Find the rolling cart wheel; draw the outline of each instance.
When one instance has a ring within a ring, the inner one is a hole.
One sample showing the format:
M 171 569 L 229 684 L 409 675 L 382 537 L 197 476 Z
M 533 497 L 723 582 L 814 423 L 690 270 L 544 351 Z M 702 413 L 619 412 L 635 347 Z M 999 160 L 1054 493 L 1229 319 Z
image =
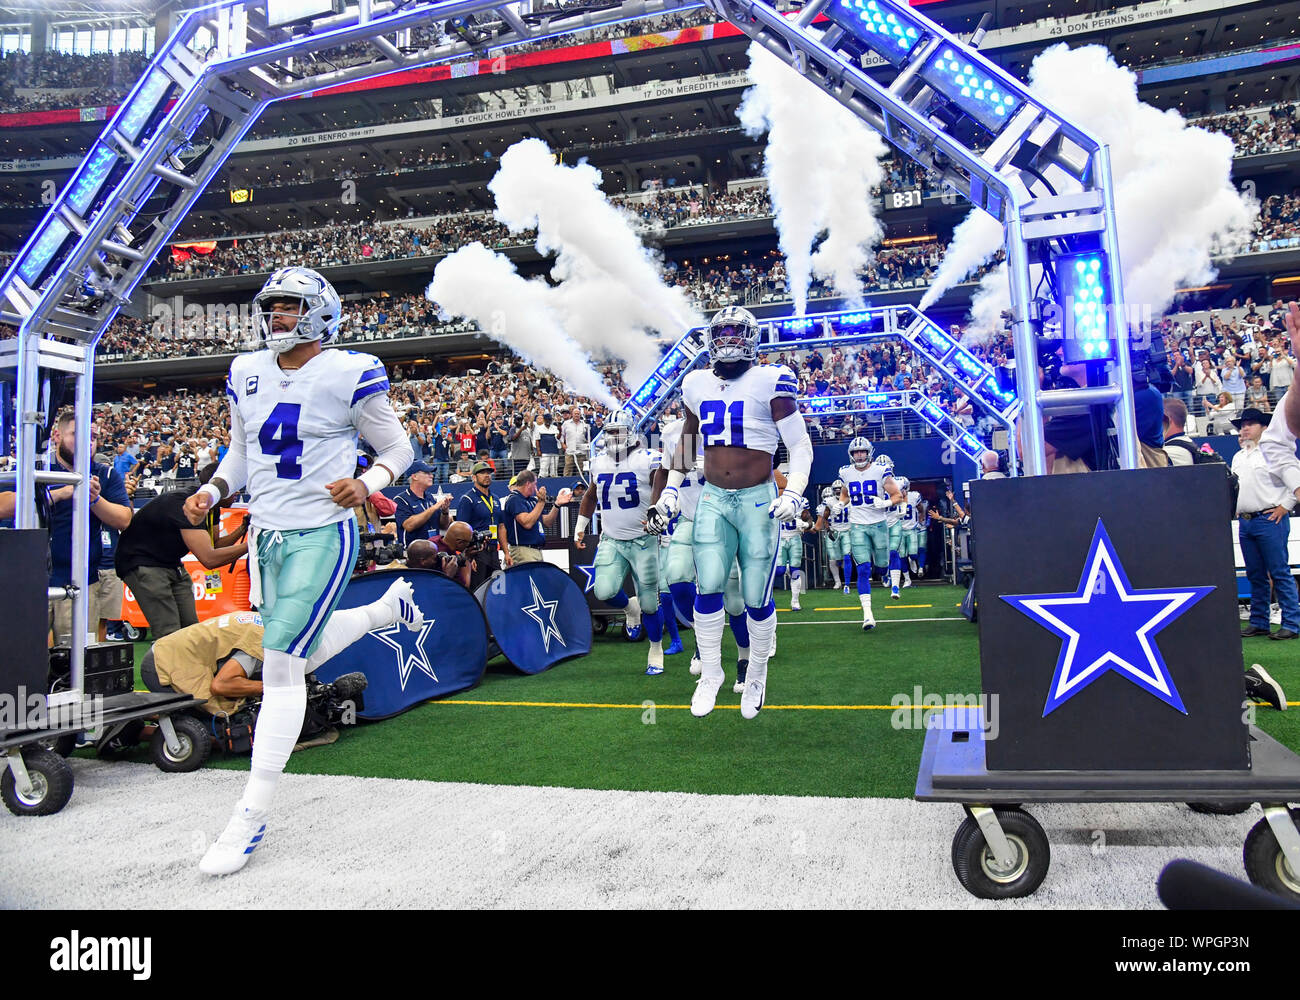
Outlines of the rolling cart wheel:
M 212 748 L 212 740 L 207 730 L 198 720 L 189 716 L 178 715 L 170 717 L 180 744 L 180 753 L 174 754 L 169 750 L 161 726 L 152 737 L 151 751 L 154 764 L 163 772 L 182 773 L 197 770 L 207 761 Z
M 1188 806 L 1193 812 L 1211 815 L 1237 815 L 1248 811 L 1252 804 L 1251 802 L 1233 803 L 1208 803 L 1188 802 Z
M 604 635 L 608 631 L 609 623 L 607 618 L 603 617 L 592 617 L 593 629 L 596 635 Z
M 21 816 L 51 815 L 60 811 L 68 802 L 72 794 L 74 782 L 71 767 L 59 754 L 47 749 L 31 746 L 21 752 L 32 786 L 30 792 L 23 794 L 18 791 L 13 773 L 6 764 L 0 777 L 0 796 L 11 813 Z
M 145 637 L 146 630 L 124 622 L 122 632 L 126 639 L 133 642 L 141 641 Z
M 952 857 L 955 872 L 963 887 L 975 897 L 990 899 L 1016 898 L 1031 895 L 1041 884 L 1050 866 L 1050 848 L 1045 832 L 1032 816 L 1017 809 L 997 808 L 995 812 L 1014 854 L 1012 862 L 1006 866 L 999 864 L 986 842 L 979 824 L 968 816 L 957 830 L 953 840 Z
M 1251 883 L 1295 901 L 1300 901 L 1300 873 L 1287 860 L 1266 817 L 1260 820 L 1250 831 L 1244 842 L 1243 859 L 1245 869 Z M 1289 813 L 1293 823 L 1300 829 L 1300 809 L 1290 808 Z

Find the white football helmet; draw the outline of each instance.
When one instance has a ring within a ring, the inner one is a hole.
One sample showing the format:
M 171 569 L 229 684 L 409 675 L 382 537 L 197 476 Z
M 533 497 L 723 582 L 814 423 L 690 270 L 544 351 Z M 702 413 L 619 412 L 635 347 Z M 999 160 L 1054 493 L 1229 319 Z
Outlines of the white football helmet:
M 606 452 L 616 458 L 621 458 L 640 444 L 640 437 L 635 428 L 635 420 L 632 414 L 625 410 L 617 410 L 612 413 L 604 428 L 603 441 Z
M 880 467 L 885 470 L 886 474 L 892 476 L 894 468 L 894 464 L 891 457 L 885 454 L 877 455 L 873 464 Z
M 871 464 L 874 451 L 871 441 L 867 437 L 859 436 L 851 440 L 848 447 L 848 454 L 853 465 L 860 470 L 865 469 Z M 865 452 L 866 458 L 860 461 L 855 457 L 855 453 Z
M 846 487 L 844 481 L 841 479 L 837 478 L 832 484 L 831 488 L 835 491 L 837 498 Z
M 299 344 L 319 340 L 326 345 L 335 337 L 342 318 L 341 301 L 333 286 L 317 272 L 309 268 L 293 266 L 282 268 L 274 272 L 254 298 L 255 327 L 262 345 L 278 355 Z M 275 330 L 273 321 L 275 313 L 270 308 L 272 303 L 284 300 L 299 300 L 301 312 L 292 331 Z
M 904 476 L 896 476 L 895 479 L 900 491 L 906 494 L 910 489 L 910 480 Z
M 830 504 L 839 499 L 839 493 L 834 487 L 826 487 L 821 492 L 821 499 L 824 504 Z
M 757 357 L 760 332 L 757 320 L 751 312 L 739 306 L 728 306 L 716 313 L 711 320 L 706 336 L 706 348 L 710 355 L 710 363 L 752 361 Z

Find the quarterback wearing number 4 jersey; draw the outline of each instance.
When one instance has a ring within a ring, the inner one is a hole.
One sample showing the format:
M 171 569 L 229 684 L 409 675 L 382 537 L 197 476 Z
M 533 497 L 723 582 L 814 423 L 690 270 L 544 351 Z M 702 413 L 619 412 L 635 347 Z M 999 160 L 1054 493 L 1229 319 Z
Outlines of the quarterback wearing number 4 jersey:
M 321 649 L 340 648 L 338 638 L 401 622 L 409 628 L 419 628 L 423 620 L 409 584 L 399 578 L 384 597 L 390 613 L 362 619 L 364 608 L 333 614 L 357 558 L 358 534 L 352 509 L 407 470 L 413 458 L 410 442 L 387 402 L 388 379 L 381 363 L 373 356 L 321 348 L 335 336 L 341 319 L 341 303 L 333 287 L 314 270 L 292 266 L 275 271 L 254 300 L 258 331 L 265 349 L 235 358 L 226 384 L 231 416 L 231 445 L 209 483 L 186 501 L 185 513 L 194 524 L 227 495 L 246 487 L 250 495 L 250 585 L 264 624 L 264 696 L 256 727 L 249 780 L 229 825 L 200 861 L 201 872 L 216 875 L 238 871 L 265 837 L 267 815 L 275 787 L 300 732 L 306 701 L 305 675 L 309 658 Z M 355 479 L 358 432 L 379 454 L 371 469 Z
M 659 608 L 659 539 L 647 533 L 644 524 L 652 490 L 651 476 L 661 465 L 661 453 L 645 449 L 628 411 L 616 411 L 606 425 L 602 438 L 605 450 L 594 458 L 590 466 L 591 486 L 583 497 L 575 532 L 575 546 L 584 549 L 586 530 L 594 513 L 599 510 L 600 540 L 595 554 L 593 592 L 598 599 L 616 607 L 629 608 L 632 602 L 622 591 L 623 581 L 630 570 L 635 584 L 640 616 L 650 645 L 646 673 L 652 676 L 663 673 L 662 618 Z
M 797 517 L 807 484 L 813 449 L 795 403 L 798 383 L 788 367 L 755 365 L 760 335 L 757 320 L 745 309 L 733 306 L 716 313 L 705 336 L 711 368 L 691 372 L 682 382 L 682 397 L 688 413 L 681 443 L 674 452 L 667 481 L 647 519 L 648 529 L 662 532 L 678 509 L 680 485 L 693 466 L 697 448 L 704 450 L 706 482 L 696 510 L 693 546 L 698 591 L 694 614 L 702 671 L 692 699 L 691 713 L 702 718 L 713 710 L 724 676 L 721 665 L 724 588 L 734 559 L 739 559 L 742 591 L 749 619 L 750 659 L 740 706 L 742 718 L 754 719 L 762 708 L 776 620 L 772 592 L 780 523 Z M 777 445 L 783 441 L 790 453 L 787 487 L 778 496 L 772 472 Z

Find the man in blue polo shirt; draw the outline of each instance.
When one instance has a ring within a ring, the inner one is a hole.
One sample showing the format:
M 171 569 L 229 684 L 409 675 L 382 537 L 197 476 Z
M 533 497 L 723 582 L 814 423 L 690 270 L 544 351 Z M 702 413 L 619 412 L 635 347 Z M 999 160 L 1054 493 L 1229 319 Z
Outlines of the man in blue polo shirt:
M 450 509 L 451 495 L 434 496 L 429 491 L 433 483 L 432 468 L 423 462 L 415 462 L 408 471 L 409 481 L 408 488 L 393 498 L 396 507 L 395 518 L 398 541 L 404 547 L 418 539 L 430 539 L 432 526 L 436 531 L 445 531 L 451 522 Z
M 511 492 L 504 505 L 504 525 L 512 563 L 539 562 L 543 559 L 541 549 L 545 542 L 545 528 L 552 528 L 558 516 L 559 508 L 571 500 L 571 491 L 566 488 L 561 490 L 555 501 L 555 505 L 546 510 L 549 500 L 544 487 L 538 487 L 536 474 L 526 469 L 511 480 Z
M 473 486 L 461 496 L 455 510 L 454 520 L 464 522 L 474 531 L 489 531 L 493 539 L 480 550 L 473 553 L 476 570 L 471 579 L 471 589 L 475 588 L 501 567 L 500 551 L 506 565 L 510 565 L 509 555 L 505 548 L 505 535 L 497 529 L 504 516 L 502 505 L 491 494 L 492 468 L 487 462 L 479 461 L 471 468 L 471 479 Z
M 96 631 L 101 642 L 105 637 L 103 618 L 120 619 L 121 607 L 106 607 L 100 598 L 99 573 L 102 562 L 102 532 L 107 527 L 122 532 L 131 521 L 133 511 L 123 478 L 109 466 L 91 462 L 88 582 L 88 629 Z M 50 587 L 61 587 L 71 583 L 74 503 L 72 485 L 51 490 L 49 522 L 51 564 Z M 67 471 L 74 471 L 75 437 L 75 419 L 72 411 L 65 411 L 57 420 L 51 439 L 57 450 L 58 463 Z M 71 634 L 71 600 L 64 599 L 50 602 L 50 624 L 57 643 Z

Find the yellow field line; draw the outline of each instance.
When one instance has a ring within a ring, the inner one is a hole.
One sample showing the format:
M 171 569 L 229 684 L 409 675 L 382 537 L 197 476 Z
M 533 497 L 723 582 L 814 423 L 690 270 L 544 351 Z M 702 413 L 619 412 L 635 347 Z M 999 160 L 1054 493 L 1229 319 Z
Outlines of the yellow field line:
M 452 700 L 430 700 L 429 705 L 456 705 L 490 707 L 633 709 L 644 709 L 650 706 L 640 703 L 589 703 L 469 700 L 456 699 Z M 763 711 L 885 711 L 927 709 L 939 710 L 941 706 L 927 705 L 781 705 L 765 704 Z M 682 710 L 691 708 L 690 704 L 669 704 L 653 703 L 656 710 Z M 740 705 L 717 705 L 716 709 L 737 710 Z M 1289 707 L 1300 707 L 1300 702 L 1288 702 Z M 1267 704 L 1261 702 L 1254 705 L 1261 706 Z

